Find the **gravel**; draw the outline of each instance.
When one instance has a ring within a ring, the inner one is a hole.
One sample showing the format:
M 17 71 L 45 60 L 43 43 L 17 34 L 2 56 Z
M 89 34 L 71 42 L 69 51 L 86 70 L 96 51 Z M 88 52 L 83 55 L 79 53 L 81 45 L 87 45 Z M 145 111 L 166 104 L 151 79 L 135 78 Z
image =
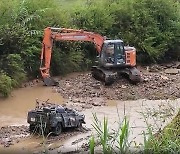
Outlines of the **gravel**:
M 106 86 L 101 82 L 96 80 L 92 77 L 90 73 L 83 73 L 72 76 L 68 78 L 68 77 L 65 78 L 60 80 L 60 84 L 57 90 L 63 97 L 75 103 L 88 104 L 92 106 L 106 105 L 105 104 L 106 100 L 127 100 L 148 99 L 152 100 L 165 99 L 172 99 L 179 98 L 180 96 L 180 74 L 172 75 L 164 73 L 163 71 L 159 72 L 148 72 L 144 69 L 140 71 L 143 71 L 142 76 L 143 80 L 142 82 L 137 84 L 137 85 L 130 84 L 128 80 L 123 78 L 120 79 L 114 83 L 110 86 Z

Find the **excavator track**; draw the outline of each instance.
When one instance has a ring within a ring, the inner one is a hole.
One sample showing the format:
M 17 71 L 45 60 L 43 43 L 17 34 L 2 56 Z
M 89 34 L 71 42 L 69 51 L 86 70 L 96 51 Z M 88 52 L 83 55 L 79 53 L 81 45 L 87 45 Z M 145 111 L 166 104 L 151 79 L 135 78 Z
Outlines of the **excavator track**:
M 130 74 L 129 77 L 130 80 L 135 83 L 138 83 L 142 81 L 141 75 L 140 71 L 135 67 L 133 67 L 129 69 Z
M 102 68 L 101 67 L 93 66 L 91 70 L 92 76 L 96 79 L 100 81 L 104 82 L 105 85 L 110 85 L 114 83 L 117 77 L 117 72 L 113 72 L 113 71 Z
M 93 66 L 91 70 L 92 76 L 96 79 L 100 81 L 104 82 L 105 85 L 110 85 L 112 84 L 118 79 L 119 75 L 123 75 L 124 74 L 128 77 L 131 82 L 131 83 L 135 84 L 141 81 L 141 78 L 140 71 L 134 67 L 130 68 L 113 69 L 113 71 L 111 70 L 96 66 Z
M 129 67 L 131 68 L 126 68 L 118 70 L 118 74 L 120 75 L 124 75 L 125 73 L 126 77 L 127 75 L 131 83 L 135 84 L 141 82 L 141 74 L 139 70 L 135 67 Z

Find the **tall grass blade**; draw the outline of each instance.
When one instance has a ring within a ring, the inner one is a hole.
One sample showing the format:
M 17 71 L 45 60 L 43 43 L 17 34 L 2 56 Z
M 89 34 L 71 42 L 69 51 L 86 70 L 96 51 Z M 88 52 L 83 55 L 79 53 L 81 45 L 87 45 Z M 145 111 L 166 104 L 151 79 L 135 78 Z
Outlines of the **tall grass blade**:
M 94 154 L 95 145 L 95 141 L 94 136 L 92 136 L 89 143 L 90 143 L 90 154 Z

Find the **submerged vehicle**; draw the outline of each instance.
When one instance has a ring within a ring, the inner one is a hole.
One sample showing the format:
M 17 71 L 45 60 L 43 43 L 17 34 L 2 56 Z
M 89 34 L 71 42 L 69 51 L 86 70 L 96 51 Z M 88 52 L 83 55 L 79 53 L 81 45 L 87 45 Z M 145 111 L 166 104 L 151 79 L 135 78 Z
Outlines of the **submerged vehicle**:
M 38 132 L 46 134 L 52 133 L 55 135 L 60 135 L 63 129 L 67 128 L 71 128 L 73 127 L 75 128 L 82 127 L 82 124 L 85 124 L 84 118 L 85 120 L 85 115 L 80 113 L 73 109 L 67 108 L 60 105 L 54 104 L 47 101 L 40 101 L 36 100 L 36 108 L 28 112 L 27 121 L 30 124 L 29 127 L 30 132 L 33 133 Z

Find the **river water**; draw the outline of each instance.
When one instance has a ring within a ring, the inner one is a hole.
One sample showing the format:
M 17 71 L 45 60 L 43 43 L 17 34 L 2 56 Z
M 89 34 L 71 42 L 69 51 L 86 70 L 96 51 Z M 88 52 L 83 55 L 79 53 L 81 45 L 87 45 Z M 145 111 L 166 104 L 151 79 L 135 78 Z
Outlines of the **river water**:
M 143 141 L 142 131 L 146 131 L 146 125 L 144 121 L 143 117 L 141 113 L 149 113 L 145 115 L 150 117 L 149 123 L 154 125 L 154 126 L 158 124 L 162 128 L 168 121 L 165 122 L 159 121 L 157 117 L 152 118 L 153 112 L 157 112 L 158 110 L 165 115 L 165 114 L 170 112 L 175 113 L 179 109 L 180 105 L 180 99 L 175 100 L 156 100 L 158 101 L 150 100 L 123 101 L 117 100 L 107 100 L 107 106 L 94 107 L 90 109 L 83 111 L 86 117 L 86 127 L 91 129 L 91 131 L 83 135 L 81 134 L 70 138 L 66 141 L 58 141 L 55 143 L 49 145 L 49 146 L 58 147 L 61 145 L 61 147 L 54 150 L 54 152 L 61 151 L 68 151 L 68 150 L 72 151 L 74 150 L 83 143 L 88 141 L 84 141 L 83 138 L 85 138 L 93 133 L 95 133 L 92 127 L 93 121 L 93 117 L 92 113 L 96 113 L 99 119 L 102 121 L 104 117 L 108 117 L 109 125 L 111 129 L 117 129 L 119 122 L 121 122 L 125 114 L 129 119 L 131 128 L 130 135 L 130 140 L 134 140 L 137 142 L 142 143 Z M 12 96 L 6 99 L 0 99 L 0 127 L 12 125 L 28 125 L 26 121 L 27 112 L 35 107 L 36 99 L 45 101 L 45 100 L 49 99 L 49 101 L 57 104 L 61 104 L 65 101 L 59 93 L 57 93 L 55 87 L 46 87 L 41 84 L 31 87 L 21 88 L 13 91 Z M 39 143 L 42 142 L 42 138 L 33 137 L 26 139 L 21 142 L 10 147 L 9 149 L 13 154 L 13 149 L 21 150 L 21 149 L 26 147 L 27 150 L 31 149 L 36 148 Z M 79 145 L 76 144 L 72 145 L 72 142 L 79 139 L 82 142 L 78 142 Z M 3 148 L 3 150 L 7 150 L 6 152 L 10 152 L 6 149 Z M 0 146 L 0 153 L 2 149 Z M 151 112 L 149 112 L 151 108 Z

